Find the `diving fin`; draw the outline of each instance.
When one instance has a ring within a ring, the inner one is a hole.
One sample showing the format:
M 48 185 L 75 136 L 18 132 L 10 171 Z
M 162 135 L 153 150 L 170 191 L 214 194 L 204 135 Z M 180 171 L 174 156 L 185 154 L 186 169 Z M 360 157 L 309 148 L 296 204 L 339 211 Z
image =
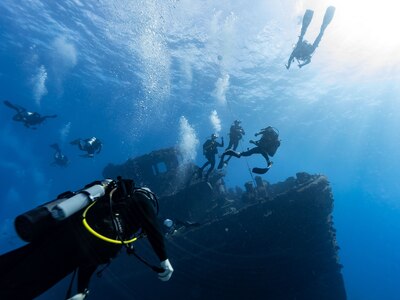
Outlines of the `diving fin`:
M 332 20 L 334 16 L 335 11 L 335 7 L 333 6 L 329 6 L 326 10 L 324 17 L 323 22 L 321 26 L 321 31 L 324 31 L 328 25 L 329 25 Z
M 256 167 L 252 169 L 252 172 L 258 174 L 264 174 L 271 168 L 272 164 L 272 162 L 270 162 L 266 168 L 258 168 Z
M 252 169 L 252 172 L 258 174 L 265 174 L 270 168 L 271 167 L 263 168 L 256 168 L 256 167 Z
M 305 34 L 310 23 L 311 23 L 313 16 L 314 11 L 313 10 L 309 10 L 307 9 L 303 17 L 302 24 L 301 32 L 300 37 L 302 38 Z
M 79 145 L 81 140 L 80 138 L 78 139 L 76 139 L 70 142 L 71 145 Z
M 4 102 L 4 104 L 10 108 L 11 108 L 17 111 L 18 113 L 21 109 L 19 107 L 13 104 L 7 100 L 2 101 Z

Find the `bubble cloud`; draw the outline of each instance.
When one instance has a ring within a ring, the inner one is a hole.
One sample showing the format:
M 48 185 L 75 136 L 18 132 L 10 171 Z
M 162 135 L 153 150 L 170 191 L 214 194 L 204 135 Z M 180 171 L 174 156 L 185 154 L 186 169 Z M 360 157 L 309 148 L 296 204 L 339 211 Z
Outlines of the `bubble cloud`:
M 189 123 L 187 119 L 183 116 L 181 116 L 180 119 L 180 130 L 179 149 L 181 153 L 183 158 L 183 162 L 186 163 L 195 159 L 196 155 L 196 150 L 199 144 L 199 141 L 196 135 L 196 133 L 194 129 Z

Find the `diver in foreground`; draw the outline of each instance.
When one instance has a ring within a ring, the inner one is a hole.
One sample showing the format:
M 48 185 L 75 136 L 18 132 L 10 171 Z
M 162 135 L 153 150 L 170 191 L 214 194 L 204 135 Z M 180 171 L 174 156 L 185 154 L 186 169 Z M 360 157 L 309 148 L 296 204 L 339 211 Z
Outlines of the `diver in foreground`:
M 324 17 L 323 22 L 321 26 L 320 31 L 317 37 L 312 45 L 307 41 L 303 39 L 309 25 L 312 19 L 314 11 L 307 9 L 303 17 L 301 32 L 297 43 L 294 49 L 289 58 L 286 68 L 289 69 L 292 62 L 296 59 L 298 63 L 298 67 L 300 68 L 310 63 L 312 55 L 318 46 L 321 40 L 325 30 L 334 17 L 335 7 L 329 6 L 326 11 Z
M 231 125 L 230 130 L 229 136 L 230 138 L 228 146 L 225 150 L 225 151 L 231 149 L 235 151 L 237 148 L 239 144 L 239 142 L 245 134 L 245 132 L 240 124 L 242 122 L 239 120 L 235 120 L 233 124 Z M 224 155 L 222 155 L 221 158 L 220 162 L 217 169 L 221 169 L 224 165 L 228 163 L 231 158 L 231 155 L 226 161 Z
M 99 139 L 95 137 L 91 137 L 91 138 L 84 139 L 80 139 L 80 138 L 70 142 L 71 145 L 78 145 L 79 149 L 88 153 L 84 155 L 81 155 L 81 157 L 93 158 L 95 153 L 96 154 L 100 154 L 102 147 L 102 143 Z
M 87 297 L 90 278 L 100 264 L 108 264 L 116 256 L 123 246 L 127 249 L 128 254 L 133 254 L 145 264 L 157 272 L 160 280 L 165 281 L 170 279 L 173 269 L 168 259 L 165 247 L 163 234 L 157 222 L 158 204 L 157 198 L 148 188 L 136 188 L 132 180 L 124 180 L 120 178 L 116 181 L 107 179 L 89 184 L 85 188 L 74 193 L 68 192 L 62 194 L 55 200 L 44 204 L 15 218 L 15 227 L 19 236 L 29 244 L 0 256 L 0 299 L 34 299 L 68 275 L 74 273 L 66 298 L 76 300 L 82 300 Z M 146 235 L 155 253 L 160 261 L 160 267 L 153 266 L 135 253 L 132 243 Z M 74 278 L 77 271 L 77 294 L 71 298 L 71 292 Z
M 256 147 L 241 153 L 230 150 L 225 151 L 223 155 L 227 155 L 232 156 L 239 158 L 243 156 L 245 157 L 250 156 L 257 153 L 262 155 L 266 159 L 267 163 L 267 168 L 253 168 L 252 172 L 259 174 L 265 174 L 271 167 L 273 162 L 269 160 L 269 156 L 273 157 L 277 150 L 280 145 L 279 135 L 278 131 L 274 128 L 269 126 L 259 131 L 261 132 L 256 133 L 255 136 L 262 135 L 259 141 L 250 140 L 250 143 L 254 144 Z
M 217 147 L 223 147 L 224 145 L 224 141 L 222 136 L 221 139 L 221 143 L 220 143 L 216 141 L 217 137 L 217 135 L 216 134 L 212 134 L 210 139 L 206 140 L 206 141 L 203 145 L 203 153 L 207 160 L 207 161 L 198 171 L 199 178 L 202 178 L 202 174 L 205 167 L 210 166 L 206 174 L 205 179 L 208 180 L 210 174 L 213 170 L 215 165 L 215 156 L 218 152 Z
M 58 144 L 56 143 L 49 146 L 55 150 L 55 152 L 53 157 L 54 159 L 54 163 L 53 161 L 52 165 L 57 165 L 65 167 L 68 165 L 69 161 L 67 156 L 62 153 L 60 148 Z
M 55 118 L 58 116 L 56 115 L 41 116 L 38 112 L 30 112 L 26 110 L 26 109 L 22 107 L 5 100 L 4 103 L 6 106 L 16 111 L 17 113 L 13 116 L 13 120 L 17 122 L 21 122 L 25 124 L 23 125 L 28 128 L 37 129 L 36 127 L 31 127 L 37 125 L 38 125 L 45 121 L 48 118 Z

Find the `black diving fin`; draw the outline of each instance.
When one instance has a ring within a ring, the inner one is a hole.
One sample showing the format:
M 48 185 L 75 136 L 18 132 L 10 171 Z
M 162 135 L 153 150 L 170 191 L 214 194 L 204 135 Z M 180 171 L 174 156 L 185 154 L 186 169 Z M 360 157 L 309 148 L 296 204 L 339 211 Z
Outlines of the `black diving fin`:
M 302 24 L 301 32 L 300 36 L 303 37 L 305 34 L 309 25 L 311 22 L 313 17 L 314 11 L 312 10 L 307 9 L 303 17 Z
M 330 23 L 332 20 L 334 16 L 335 11 L 335 7 L 331 6 L 329 6 L 326 10 L 324 17 L 323 22 L 321 26 L 321 31 L 324 31 Z
M 266 167 L 268 168 L 260 168 L 254 167 L 252 170 L 253 173 L 260 174 L 264 174 L 271 168 L 272 164 L 272 162 Z
M 4 104 L 10 108 L 11 108 L 17 111 L 18 112 L 22 109 L 16 105 L 13 104 L 7 100 L 2 101 L 4 102 Z

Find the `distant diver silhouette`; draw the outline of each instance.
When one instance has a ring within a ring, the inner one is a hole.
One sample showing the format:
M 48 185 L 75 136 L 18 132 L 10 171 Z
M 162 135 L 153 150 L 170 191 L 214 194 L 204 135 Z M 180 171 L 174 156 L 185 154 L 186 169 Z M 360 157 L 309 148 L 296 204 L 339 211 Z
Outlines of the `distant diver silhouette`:
M 322 24 L 318 35 L 313 44 L 311 44 L 307 41 L 303 39 L 309 25 L 313 17 L 313 10 L 306 10 L 302 22 L 302 26 L 300 35 L 295 47 L 288 60 L 286 67 L 288 70 L 290 67 L 292 62 L 296 59 L 298 63 L 298 67 L 300 68 L 310 63 L 312 55 L 318 46 L 321 40 L 325 30 L 332 20 L 335 12 L 335 7 L 329 6 L 326 10 Z
M 239 120 L 235 120 L 233 124 L 231 125 L 230 130 L 229 136 L 230 138 L 229 143 L 225 151 L 230 149 L 235 150 L 236 150 L 243 135 L 245 135 L 245 132 L 240 124 L 242 122 Z M 229 156 L 225 161 L 225 157 L 226 156 L 222 155 L 218 166 L 217 169 L 221 169 L 222 167 L 228 163 L 231 158 L 231 156 Z
M 67 156 L 62 153 L 60 148 L 58 144 L 56 143 L 49 146 L 55 150 L 54 156 L 54 162 L 51 164 L 56 165 L 62 166 L 64 167 L 68 165 L 69 161 L 67 157 Z
M 261 132 L 256 133 L 255 136 L 262 135 L 259 141 L 250 140 L 250 143 L 254 144 L 256 147 L 243 152 L 237 152 L 232 149 L 225 151 L 223 155 L 227 155 L 237 157 L 237 158 L 250 156 L 254 154 L 260 154 L 264 157 L 267 162 L 267 168 L 253 168 L 252 171 L 254 173 L 261 174 L 265 174 L 271 167 L 273 163 L 269 158 L 269 156 L 274 156 L 277 150 L 280 145 L 279 135 L 278 131 L 274 128 L 269 126 L 259 131 Z
M 24 108 L 18 105 L 12 103 L 6 100 L 4 101 L 3 101 L 6 106 L 16 111 L 16 115 L 13 116 L 13 120 L 17 122 L 21 122 L 23 123 L 25 127 L 35 129 L 37 128 L 32 126 L 38 125 L 45 121 L 48 118 L 53 118 L 57 117 L 57 115 L 53 115 L 43 116 L 36 112 L 30 112 L 28 111 Z
M 88 153 L 84 155 L 81 155 L 81 157 L 93 158 L 94 154 L 98 154 L 101 152 L 102 148 L 102 143 L 99 139 L 95 137 L 91 137 L 91 138 L 84 139 L 80 139 L 80 138 L 70 142 L 71 145 L 78 145 L 79 150 L 85 151 Z

